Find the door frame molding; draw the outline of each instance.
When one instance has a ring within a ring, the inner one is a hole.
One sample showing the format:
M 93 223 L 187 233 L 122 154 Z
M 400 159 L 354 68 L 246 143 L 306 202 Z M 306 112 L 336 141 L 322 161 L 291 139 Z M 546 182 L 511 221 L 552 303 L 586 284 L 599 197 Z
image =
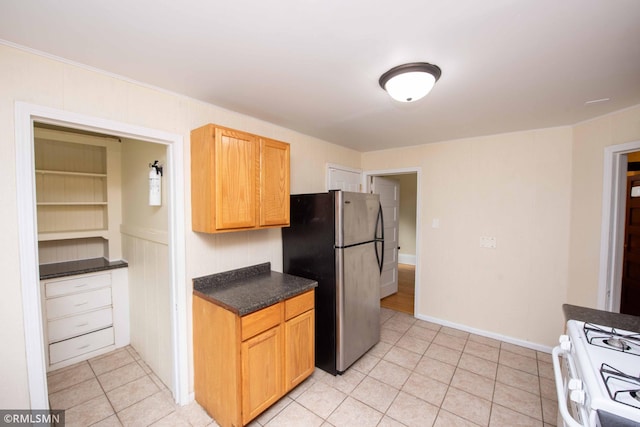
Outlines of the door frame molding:
M 407 168 L 401 168 L 377 170 L 368 170 L 362 172 L 362 187 L 366 192 L 370 192 L 369 183 L 372 176 L 378 176 L 408 174 L 416 174 L 416 209 L 418 210 L 422 206 L 421 179 L 422 169 L 419 167 L 409 167 Z M 420 314 L 418 310 L 421 291 L 420 281 L 421 275 L 420 276 L 422 261 L 420 255 L 421 238 L 422 234 L 421 229 L 421 215 L 416 212 L 416 252 L 415 275 L 415 282 L 414 286 L 415 290 L 414 305 L 414 318 Z
M 347 172 L 349 172 L 360 175 L 360 179 L 362 180 L 362 170 L 360 169 L 353 168 L 339 164 L 328 162 L 327 161 L 325 169 L 325 190 L 329 192 L 331 185 L 331 172 L 330 174 L 331 169 Z M 361 185 L 360 192 L 365 192 L 366 189 Z
M 169 252 L 171 293 L 171 306 L 173 366 L 172 390 L 177 403 L 183 405 L 188 403 L 188 336 L 185 257 L 185 244 L 183 136 L 139 126 L 22 102 L 15 102 L 15 113 L 16 180 L 19 246 L 19 259 L 29 396 L 32 410 L 49 408 L 40 293 L 38 266 L 36 200 L 35 192 L 33 127 L 34 121 L 141 140 L 164 145 L 167 149 L 167 165 L 173 173 L 168 174 Z
M 600 265 L 597 298 L 597 308 L 608 311 L 619 312 L 620 304 L 622 265 L 622 259 L 624 252 L 624 231 L 626 196 L 626 180 L 627 158 L 628 153 L 640 150 L 640 140 L 606 147 L 604 152 L 602 211 Z

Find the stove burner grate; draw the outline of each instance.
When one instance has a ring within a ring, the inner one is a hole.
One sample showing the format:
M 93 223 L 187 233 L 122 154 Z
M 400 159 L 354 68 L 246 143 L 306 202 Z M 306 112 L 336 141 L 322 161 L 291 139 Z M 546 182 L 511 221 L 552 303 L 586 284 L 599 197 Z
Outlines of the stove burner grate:
M 603 362 L 600 369 L 600 372 L 610 398 L 616 402 L 640 409 L 640 377 L 636 377 L 625 373 Z
M 613 328 L 606 328 L 589 323 L 585 323 L 583 330 L 589 344 L 638 356 L 640 356 L 640 334 L 636 333 L 622 333 Z
M 613 348 L 624 352 L 628 352 L 631 348 L 625 341 L 624 339 L 615 337 L 611 337 L 613 338 L 604 339 L 603 342 L 609 346 Z

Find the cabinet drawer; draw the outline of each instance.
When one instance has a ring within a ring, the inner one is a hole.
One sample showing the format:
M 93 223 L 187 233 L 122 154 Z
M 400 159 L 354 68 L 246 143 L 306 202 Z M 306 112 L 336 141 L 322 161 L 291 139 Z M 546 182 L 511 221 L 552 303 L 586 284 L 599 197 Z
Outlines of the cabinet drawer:
M 311 290 L 302 294 L 289 299 L 285 301 L 285 320 L 288 320 L 309 310 L 314 308 L 314 290 Z
M 47 282 L 45 286 L 45 294 L 47 298 L 65 295 L 99 288 L 103 287 L 110 286 L 111 282 L 111 274 L 103 274 L 99 275 L 94 275 L 71 279 L 52 282 Z
M 241 340 L 243 341 L 271 328 L 280 324 L 282 319 L 283 303 L 278 303 L 245 316 L 241 318 Z
M 107 346 L 114 344 L 114 340 L 113 327 L 108 328 L 63 341 L 49 345 L 49 352 L 50 364 L 54 364 Z
M 107 308 L 78 315 L 77 316 L 67 317 L 48 322 L 48 334 L 49 342 L 55 342 L 70 338 L 108 327 L 113 324 L 113 319 L 112 308 Z
M 111 288 L 107 287 L 93 291 L 80 293 L 46 300 L 46 307 L 47 319 L 50 320 L 65 316 L 69 316 L 103 307 L 111 306 L 112 302 L 111 297 Z

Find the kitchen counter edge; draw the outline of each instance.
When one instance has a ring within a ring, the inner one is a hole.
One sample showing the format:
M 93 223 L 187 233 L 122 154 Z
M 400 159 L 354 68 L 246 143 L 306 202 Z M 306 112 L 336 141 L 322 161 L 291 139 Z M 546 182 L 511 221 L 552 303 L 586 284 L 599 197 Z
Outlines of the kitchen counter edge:
M 193 279 L 193 294 L 203 298 L 240 316 L 244 316 L 282 301 L 298 295 L 317 287 L 317 281 L 293 275 L 271 271 L 270 262 L 243 268 L 201 277 Z
M 576 320 L 626 330 L 632 332 L 640 332 L 640 316 L 636 316 L 611 312 L 595 309 L 567 304 L 562 305 L 565 320 Z
M 104 258 L 95 258 L 93 259 L 89 259 L 49 264 L 44 264 L 39 266 L 39 274 L 40 280 L 47 280 L 57 278 L 79 275 L 128 267 L 128 263 L 123 260 L 109 261 Z

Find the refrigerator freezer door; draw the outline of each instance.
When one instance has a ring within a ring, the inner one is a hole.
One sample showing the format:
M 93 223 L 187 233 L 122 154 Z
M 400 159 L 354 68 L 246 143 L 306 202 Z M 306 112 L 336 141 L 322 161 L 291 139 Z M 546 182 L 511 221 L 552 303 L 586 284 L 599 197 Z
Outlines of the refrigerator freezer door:
M 376 229 L 378 222 L 379 208 L 380 210 L 379 196 L 374 194 L 347 192 L 338 191 L 336 194 L 336 247 L 343 247 L 366 242 L 373 241 L 379 233 Z
M 375 242 L 369 243 L 336 250 L 337 278 L 336 312 L 338 329 L 337 331 L 336 366 L 338 372 L 343 372 L 380 340 L 380 276 L 374 248 Z
M 334 220 L 335 212 L 334 194 L 328 193 L 291 196 L 291 226 L 282 229 L 283 249 L 283 272 L 315 280 L 319 283 L 315 291 L 315 360 L 316 366 L 332 374 L 336 375 L 336 283 L 335 228 Z

